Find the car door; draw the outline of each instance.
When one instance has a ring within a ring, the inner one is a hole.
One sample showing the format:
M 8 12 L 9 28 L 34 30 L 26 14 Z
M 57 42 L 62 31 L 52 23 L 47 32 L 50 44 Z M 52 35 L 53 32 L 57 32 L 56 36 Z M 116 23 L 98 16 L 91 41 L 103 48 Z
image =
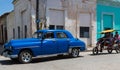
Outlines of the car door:
M 44 38 L 42 44 L 42 51 L 43 55 L 48 54 L 53 54 L 57 53 L 57 46 L 56 41 L 54 37 L 55 37 L 54 32 L 47 32 L 46 34 L 45 32 Z
M 64 32 L 56 32 L 56 38 L 57 36 L 56 40 L 58 48 L 58 53 L 64 53 L 68 52 L 69 47 L 68 46 L 69 42 L 69 38 L 67 36 Z

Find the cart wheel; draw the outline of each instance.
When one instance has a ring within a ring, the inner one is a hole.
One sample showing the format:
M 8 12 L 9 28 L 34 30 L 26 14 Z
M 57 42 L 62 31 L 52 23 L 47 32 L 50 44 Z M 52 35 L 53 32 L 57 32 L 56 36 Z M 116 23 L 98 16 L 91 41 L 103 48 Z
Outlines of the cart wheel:
M 113 50 L 114 49 L 109 49 L 108 47 L 107 51 L 109 51 L 107 52 L 111 54 Z
M 94 47 L 92 51 L 93 53 L 93 55 L 97 55 L 98 53 L 98 48 L 96 47 Z
M 115 49 L 116 53 L 119 53 L 120 51 L 119 47 L 116 47 Z

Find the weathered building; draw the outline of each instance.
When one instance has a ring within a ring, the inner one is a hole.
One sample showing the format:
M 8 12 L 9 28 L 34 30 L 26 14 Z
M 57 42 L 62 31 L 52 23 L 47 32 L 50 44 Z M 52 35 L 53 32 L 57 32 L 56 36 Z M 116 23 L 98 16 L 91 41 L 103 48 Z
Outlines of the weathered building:
M 7 17 L 9 13 L 6 13 L 0 16 L 0 44 L 5 44 L 3 43 L 7 42 Z
M 66 2 L 66 9 L 65 7 L 66 11 L 66 17 L 67 15 L 65 25 L 66 25 L 66 29 L 70 30 L 74 35 L 76 37 L 81 39 L 86 42 L 87 46 L 94 46 L 96 41 L 95 32 L 96 34 L 96 0 L 75 0 L 77 1 L 70 0 L 66 0 L 69 2 Z
M 65 29 L 70 31 L 75 37 L 79 38 L 84 41 L 86 42 L 87 46 L 95 45 L 96 38 L 95 34 L 96 34 L 96 15 L 96 0 L 39 0 L 39 18 L 42 24 L 42 28 L 45 29 Z M 13 1 L 14 7 L 14 15 L 15 20 L 14 29 L 15 33 L 14 38 L 22 38 L 31 37 L 32 35 L 36 30 L 35 16 L 36 12 L 36 0 L 15 0 Z M 12 29 L 11 32 L 13 29 L 12 27 Z M 12 35 L 11 38 L 13 37 Z
M 13 5 L 14 3 L 14 10 L 15 22 L 15 26 L 14 24 L 15 28 L 15 37 L 16 39 L 23 38 L 31 37 L 33 32 L 36 30 L 34 29 L 34 31 L 32 31 L 33 28 L 36 28 L 35 24 L 35 22 L 33 26 L 32 23 L 33 21 L 31 20 L 35 18 L 30 18 L 35 16 L 36 15 L 32 15 L 31 11 L 33 11 L 35 10 L 32 10 L 32 6 L 30 0 L 14 0 Z
M 15 24 L 14 11 L 13 11 L 8 14 L 6 20 L 7 18 L 7 39 L 8 41 L 12 39 L 15 39 Z

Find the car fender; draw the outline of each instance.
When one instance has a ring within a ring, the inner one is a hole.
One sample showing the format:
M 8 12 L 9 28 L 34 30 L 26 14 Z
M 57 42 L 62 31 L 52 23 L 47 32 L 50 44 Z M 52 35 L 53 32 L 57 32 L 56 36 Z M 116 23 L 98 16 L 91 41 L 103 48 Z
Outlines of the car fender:
M 78 48 L 80 52 L 80 46 L 69 46 L 69 53 L 71 53 L 73 48 Z

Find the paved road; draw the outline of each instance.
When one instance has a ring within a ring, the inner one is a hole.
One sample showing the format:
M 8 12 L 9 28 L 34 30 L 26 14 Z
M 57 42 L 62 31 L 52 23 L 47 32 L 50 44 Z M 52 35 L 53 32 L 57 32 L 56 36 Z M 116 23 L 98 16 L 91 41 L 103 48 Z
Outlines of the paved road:
M 112 54 L 108 54 L 105 52 L 102 54 L 95 56 L 92 55 L 91 52 L 83 52 L 79 55 L 81 56 L 77 58 L 69 58 L 68 56 L 62 57 L 54 57 L 42 58 L 34 59 L 32 63 L 28 64 L 21 64 L 17 62 L 13 62 L 8 59 L 9 58 L 5 58 L 1 56 L 0 57 L 0 70 L 120 70 L 120 54 L 116 54 L 115 52 Z

